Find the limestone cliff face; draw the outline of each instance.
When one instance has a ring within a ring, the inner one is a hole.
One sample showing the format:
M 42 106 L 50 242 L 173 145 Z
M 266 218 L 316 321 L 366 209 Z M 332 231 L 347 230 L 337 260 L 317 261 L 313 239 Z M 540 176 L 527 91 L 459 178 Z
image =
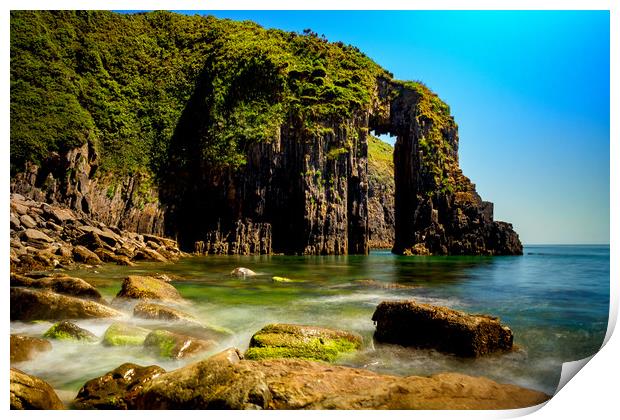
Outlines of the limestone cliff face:
M 33 200 L 54 204 L 63 204 L 87 216 L 111 226 L 134 232 L 160 235 L 164 234 L 164 213 L 158 199 L 158 193 L 148 180 L 137 175 L 124 177 L 120 179 L 112 177 L 99 177 L 95 175 L 98 167 L 98 157 L 92 148 L 86 145 L 71 150 L 63 156 L 55 154 L 49 157 L 40 165 L 28 164 L 25 171 L 18 173 L 11 179 L 10 188 L 12 193 L 18 193 Z
M 458 128 L 446 105 L 424 86 L 418 83 L 391 83 L 382 84 L 383 96 L 391 98 L 389 117 L 375 119 L 376 131 L 390 133 L 397 136 L 394 155 L 395 181 L 395 239 L 393 252 L 400 254 L 466 255 L 507 255 L 522 254 L 522 244 L 509 223 L 493 221 L 493 204 L 482 200 L 468 178 L 463 175 L 458 163 Z

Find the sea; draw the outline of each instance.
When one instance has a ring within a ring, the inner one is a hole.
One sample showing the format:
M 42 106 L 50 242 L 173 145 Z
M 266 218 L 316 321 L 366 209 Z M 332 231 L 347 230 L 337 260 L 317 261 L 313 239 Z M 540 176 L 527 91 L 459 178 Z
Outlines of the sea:
M 165 274 L 185 299 L 181 309 L 192 314 L 205 324 L 228 328 L 235 334 L 220 342 L 211 353 L 233 346 L 245 351 L 253 334 L 269 323 L 293 323 L 337 328 L 361 334 L 365 342 L 362 350 L 342 357 L 337 363 L 393 375 L 431 375 L 443 372 L 456 372 L 490 378 L 498 382 L 515 384 L 553 394 L 557 387 L 563 363 L 588 357 L 601 347 L 607 328 L 609 311 L 610 253 L 608 245 L 525 245 L 523 256 L 479 257 L 398 257 L 385 250 L 374 250 L 367 256 L 199 256 L 185 258 L 173 264 L 143 263 L 131 268 L 109 264 L 93 268 L 69 271 L 69 275 L 82 278 L 98 288 L 106 300 L 112 301 L 128 274 Z M 406 299 L 499 317 L 514 333 L 515 351 L 476 358 L 462 358 L 432 350 L 407 348 L 373 342 L 372 314 L 381 301 Z M 31 361 L 13 365 L 46 380 L 68 400 L 88 380 L 106 373 L 126 362 L 148 365 L 156 364 L 168 370 L 179 368 L 197 359 L 163 360 L 139 347 L 106 347 L 98 343 L 78 343 L 55 341 L 52 350 Z M 52 325 L 51 321 L 11 322 L 11 333 L 40 336 Z M 101 337 L 113 320 L 77 320 L 77 324 Z M 235 278 L 229 274 L 235 267 L 246 267 L 256 272 L 256 277 Z M 128 308 L 124 321 L 149 328 L 151 321 L 135 319 Z M 273 282 L 273 276 L 289 278 L 291 282 Z

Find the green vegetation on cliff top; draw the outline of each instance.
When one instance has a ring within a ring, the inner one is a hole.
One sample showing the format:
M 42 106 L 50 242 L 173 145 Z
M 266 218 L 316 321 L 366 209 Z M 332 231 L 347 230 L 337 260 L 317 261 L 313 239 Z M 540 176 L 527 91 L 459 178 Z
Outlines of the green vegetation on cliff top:
M 225 164 L 242 164 L 245 144 L 272 139 L 277 129 L 291 114 L 308 122 L 342 118 L 369 105 L 377 76 L 386 72 L 354 47 L 329 42 L 313 33 L 299 34 L 263 28 L 252 22 L 241 22 L 163 12 L 125 15 L 101 11 L 13 11 L 11 15 L 11 162 L 13 170 L 21 169 L 26 161 L 38 163 L 53 152 L 63 152 L 89 141 L 99 153 L 102 170 L 125 173 L 145 170 L 157 173 L 167 157 L 168 146 L 180 116 L 199 79 L 204 77 L 209 83 L 209 119 L 212 124 L 204 135 L 203 144 L 205 158 Z
M 378 77 L 391 79 L 391 75 L 354 47 L 339 43 L 331 43 L 308 30 L 301 34 L 263 28 L 254 23 L 162 12 L 124 14 L 102 11 L 12 11 L 11 16 L 11 173 L 22 169 L 28 160 L 38 164 L 53 153 L 62 153 L 88 142 L 99 155 L 99 174 L 137 174 L 157 180 L 170 156 L 170 146 L 181 116 L 199 85 L 203 86 L 198 101 L 204 105 L 204 125 L 197 140 L 204 162 L 235 167 L 243 164 L 248 144 L 273 140 L 281 126 L 299 124 L 306 129 L 308 140 L 372 107 Z M 398 82 L 405 88 L 414 90 L 426 99 L 420 102 L 420 113 L 433 121 L 432 143 L 427 155 L 444 154 L 439 134 L 449 119 L 449 108 L 419 82 Z M 343 151 L 336 147 L 332 155 Z

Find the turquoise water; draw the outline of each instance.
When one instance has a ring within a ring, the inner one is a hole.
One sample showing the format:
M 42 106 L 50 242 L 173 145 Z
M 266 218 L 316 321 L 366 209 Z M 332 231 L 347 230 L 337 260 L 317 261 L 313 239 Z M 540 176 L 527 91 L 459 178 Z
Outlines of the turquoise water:
M 93 269 L 70 272 L 96 285 L 108 300 L 113 298 L 126 274 L 166 273 L 174 279 L 173 283 L 188 302 L 183 308 L 206 323 L 227 327 L 236 334 L 218 346 L 218 350 L 233 345 L 245 351 L 252 334 L 268 323 L 287 322 L 333 327 L 357 332 L 365 338 L 364 350 L 340 360 L 342 364 L 398 375 L 426 375 L 446 371 L 455 371 L 477 376 L 486 376 L 503 383 L 512 383 L 552 393 L 557 386 L 563 362 L 587 357 L 599 349 L 606 331 L 609 305 L 609 246 L 526 246 L 522 257 L 399 257 L 384 251 L 373 251 L 369 256 L 317 257 L 273 256 L 250 257 L 218 256 L 187 258 L 175 264 L 144 263 L 134 267 L 107 265 Z M 377 304 L 386 299 L 412 299 L 476 313 L 486 313 L 497 316 L 514 331 L 517 350 L 511 353 L 484 357 L 474 360 L 445 355 L 429 350 L 419 350 L 372 343 L 374 327 L 371 317 Z M 192 361 L 163 361 L 144 353 L 140 348 L 109 348 L 96 344 L 55 343 L 54 350 L 33 361 L 21 364 L 22 368 L 49 381 L 55 388 L 75 393 L 86 380 L 104 373 L 127 361 L 143 364 L 157 364 L 167 369 L 173 369 Z M 11 324 L 11 331 L 40 335 L 51 323 L 15 323 Z M 111 320 L 79 321 L 82 326 L 102 336 Z M 229 276 L 231 269 L 241 266 L 247 267 L 259 273 L 256 277 L 241 279 Z M 381 284 L 397 283 L 410 288 L 383 288 L 357 280 L 373 280 Z M 273 283 L 271 276 L 282 276 L 297 281 L 289 283 Z M 150 322 L 132 319 L 128 310 L 126 319 L 148 327 Z

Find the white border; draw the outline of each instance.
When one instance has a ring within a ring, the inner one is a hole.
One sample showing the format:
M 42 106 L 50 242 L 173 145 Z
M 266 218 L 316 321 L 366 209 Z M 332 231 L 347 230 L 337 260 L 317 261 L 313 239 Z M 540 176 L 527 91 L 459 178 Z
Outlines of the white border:
M 608 0 L 573 0 L 553 1 L 545 0 L 463 1 L 453 0 L 417 1 L 400 1 L 386 0 L 379 2 L 360 0 L 329 1 L 325 0 L 303 1 L 294 2 L 265 0 L 258 3 L 254 1 L 225 1 L 219 0 L 198 2 L 185 0 L 171 1 L 98 1 L 87 4 L 83 1 L 65 0 L 51 3 L 31 0 L 9 1 L 4 2 L 1 37 L 5 48 L 2 55 L 4 62 L 3 70 L 5 83 L 1 86 L 4 97 L 2 119 L 5 136 L 0 145 L 0 155 L 5 175 L 5 194 L 8 195 L 9 149 L 8 133 L 9 121 L 9 65 L 9 9 L 97 9 L 120 10 L 126 9 L 141 10 L 163 9 L 178 10 L 242 10 L 246 9 L 285 10 L 341 10 L 352 9 L 375 10 L 406 9 L 429 10 L 478 10 L 482 9 L 503 10 L 611 10 L 611 93 L 610 112 L 612 116 L 620 116 L 618 101 L 618 83 L 620 46 L 618 40 L 620 23 L 618 1 Z M 611 118 L 610 123 L 610 199 L 611 280 L 610 319 L 604 347 L 579 374 L 577 380 L 570 381 L 558 394 L 547 403 L 545 408 L 534 413 L 531 418 L 542 419 L 555 418 L 582 419 L 586 416 L 597 418 L 609 418 L 611 413 L 617 412 L 617 390 L 616 379 L 619 373 L 617 356 L 620 352 L 620 343 L 617 337 L 611 335 L 615 326 L 618 310 L 618 263 L 620 256 L 617 245 L 618 224 L 615 215 L 619 214 L 618 171 L 614 164 L 620 161 L 618 142 L 620 138 L 617 120 Z M 470 418 L 474 419 L 515 417 L 529 413 L 537 409 L 497 411 L 452 411 L 431 412 L 392 411 L 388 415 L 404 418 Z M 327 417 L 340 418 L 344 416 L 383 417 L 385 412 L 339 412 L 295 412 L 294 417 Z M 42 415 L 61 418 L 83 416 L 84 412 L 73 411 L 36 413 L 11 411 L 9 415 L 28 417 Z M 8 281 L 8 227 L 5 222 L 1 228 L 4 239 L 0 251 L 4 263 L 5 281 Z M 206 416 L 246 417 L 262 414 L 233 412 L 219 413 L 183 412 L 183 416 Z M 114 416 L 151 417 L 155 412 L 124 413 L 115 411 Z M 4 372 L 8 371 L 8 345 L 2 347 L 2 360 Z M 0 381 L 4 397 L 4 408 L 8 409 L 8 381 Z M 4 319 L 9 320 L 8 293 L 4 292 Z M 291 412 L 262 413 L 271 417 L 290 418 Z M 0 217 L 8 221 L 8 196 Z M 88 417 L 108 416 L 112 413 L 87 412 Z M 7 339 L 10 331 L 6 321 L 4 335 Z M 164 412 L 155 415 L 168 417 L 170 413 Z

